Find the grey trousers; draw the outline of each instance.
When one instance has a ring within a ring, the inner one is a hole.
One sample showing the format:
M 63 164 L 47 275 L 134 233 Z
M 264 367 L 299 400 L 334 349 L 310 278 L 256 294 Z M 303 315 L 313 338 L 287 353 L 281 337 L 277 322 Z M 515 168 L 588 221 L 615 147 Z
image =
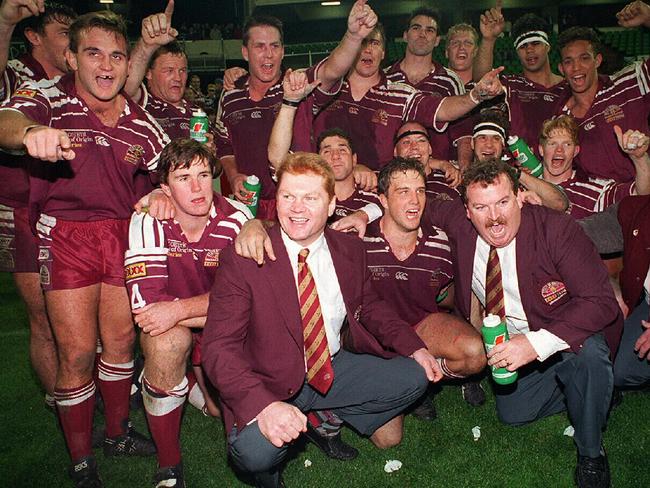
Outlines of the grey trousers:
M 324 396 L 305 384 L 296 396 L 287 401 L 303 411 L 329 409 L 363 435 L 369 436 L 377 429 L 396 416 L 423 394 L 428 384 L 423 368 L 411 358 L 397 357 L 388 360 L 369 355 L 362 355 L 340 350 L 333 360 L 335 378 L 331 388 Z M 259 486 L 271 487 L 279 486 L 279 466 L 286 457 L 288 446 L 277 448 L 262 435 L 256 421 L 240 430 L 233 429 L 228 438 L 229 450 L 235 464 L 246 472 L 254 473 Z
M 597 457 L 601 451 L 602 433 L 605 427 L 613 388 L 612 364 L 609 357 L 609 349 L 602 335 L 598 334 L 586 339 L 579 353 L 563 352 L 553 356 L 543 363 L 534 362 L 521 369 L 516 383 L 510 388 L 497 386 L 496 393 L 497 414 L 503 423 L 514 425 L 523 425 L 544 417 L 566 410 L 575 430 L 574 441 L 581 456 Z
M 647 302 L 644 299 L 632 312 L 624 322 L 624 328 L 622 337 L 618 352 L 614 362 L 614 382 L 617 387 L 630 387 L 639 386 L 650 381 L 650 362 L 646 359 L 640 359 L 634 350 L 635 343 L 642 333 L 646 330 L 641 324 L 641 320 L 648 320 L 650 309 Z

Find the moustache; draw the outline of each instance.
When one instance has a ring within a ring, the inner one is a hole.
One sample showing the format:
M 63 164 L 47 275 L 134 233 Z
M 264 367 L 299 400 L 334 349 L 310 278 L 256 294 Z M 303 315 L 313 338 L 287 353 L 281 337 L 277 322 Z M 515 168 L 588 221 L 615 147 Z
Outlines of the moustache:
M 496 225 L 506 225 L 506 219 L 502 217 L 498 217 L 497 219 L 489 219 L 487 223 L 486 224 L 486 228 L 489 228 Z

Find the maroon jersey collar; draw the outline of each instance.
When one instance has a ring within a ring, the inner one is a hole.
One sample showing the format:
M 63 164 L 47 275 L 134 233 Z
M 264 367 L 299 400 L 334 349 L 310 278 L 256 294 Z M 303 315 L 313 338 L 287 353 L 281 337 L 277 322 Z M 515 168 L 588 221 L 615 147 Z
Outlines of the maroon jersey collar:
M 24 53 L 17 59 L 22 63 L 34 73 L 34 80 L 44 79 L 48 79 L 48 76 L 41 64 L 29 53 Z

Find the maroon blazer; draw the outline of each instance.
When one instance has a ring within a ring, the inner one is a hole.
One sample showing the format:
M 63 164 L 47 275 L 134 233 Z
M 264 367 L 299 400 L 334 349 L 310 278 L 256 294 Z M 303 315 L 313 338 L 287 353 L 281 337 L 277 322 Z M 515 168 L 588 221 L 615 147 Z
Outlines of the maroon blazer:
M 650 196 L 631 196 L 622 200 L 619 205 L 618 214 L 624 241 L 623 269 L 620 275 L 620 281 L 623 298 L 630 311 L 634 309 L 643 295 L 643 285 L 650 266 Z
M 523 205 L 521 219 L 521 225 L 516 238 L 516 250 L 519 290 L 530 330 L 545 329 L 567 342 L 573 352 L 578 352 L 585 340 L 595 333 L 602 332 L 614 357 L 622 331 L 622 316 L 611 287 L 606 270 L 592 243 L 572 217 L 540 206 Z M 466 215 L 466 209 L 460 200 L 448 202 L 428 200 L 424 219 L 444 229 L 450 238 L 454 262 L 455 290 L 456 307 L 469 321 L 471 298 L 472 273 L 478 233 Z
M 242 428 L 270 403 L 285 400 L 293 396 L 300 390 L 305 378 L 304 347 L 298 297 L 293 272 L 280 232 L 280 226 L 276 225 L 268 231 L 278 260 L 267 262 L 260 268 L 255 261 L 237 256 L 232 245 L 222 252 L 211 295 L 207 319 L 202 339 L 202 363 L 207 374 L 219 391 L 224 409 L 224 421 L 228 433 L 235 424 Z M 425 345 L 408 324 L 399 318 L 389 305 L 382 301 L 372 287 L 363 240 L 327 229 L 325 235 L 346 307 L 350 334 L 355 351 L 371 353 L 386 357 L 397 355 L 408 356 Z

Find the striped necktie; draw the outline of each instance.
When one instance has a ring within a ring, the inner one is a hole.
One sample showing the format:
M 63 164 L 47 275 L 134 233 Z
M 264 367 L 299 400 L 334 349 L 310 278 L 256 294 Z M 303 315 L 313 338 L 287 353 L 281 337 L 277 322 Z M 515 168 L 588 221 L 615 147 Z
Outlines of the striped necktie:
M 306 262 L 310 250 L 305 248 L 301 250 L 298 256 L 298 289 L 307 370 L 307 381 L 311 386 L 322 394 L 326 394 L 332 384 L 334 376 L 326 333 L 315 281 Z
M 486 297 L 486 314 L 493 314 L 499 316 L 502 321 L 505 320 L 505 316 L 504 295 L 502 281 L 502 276 L 499 258 L 496 248 L 491 246 L 488 259 L 485 285 Z

